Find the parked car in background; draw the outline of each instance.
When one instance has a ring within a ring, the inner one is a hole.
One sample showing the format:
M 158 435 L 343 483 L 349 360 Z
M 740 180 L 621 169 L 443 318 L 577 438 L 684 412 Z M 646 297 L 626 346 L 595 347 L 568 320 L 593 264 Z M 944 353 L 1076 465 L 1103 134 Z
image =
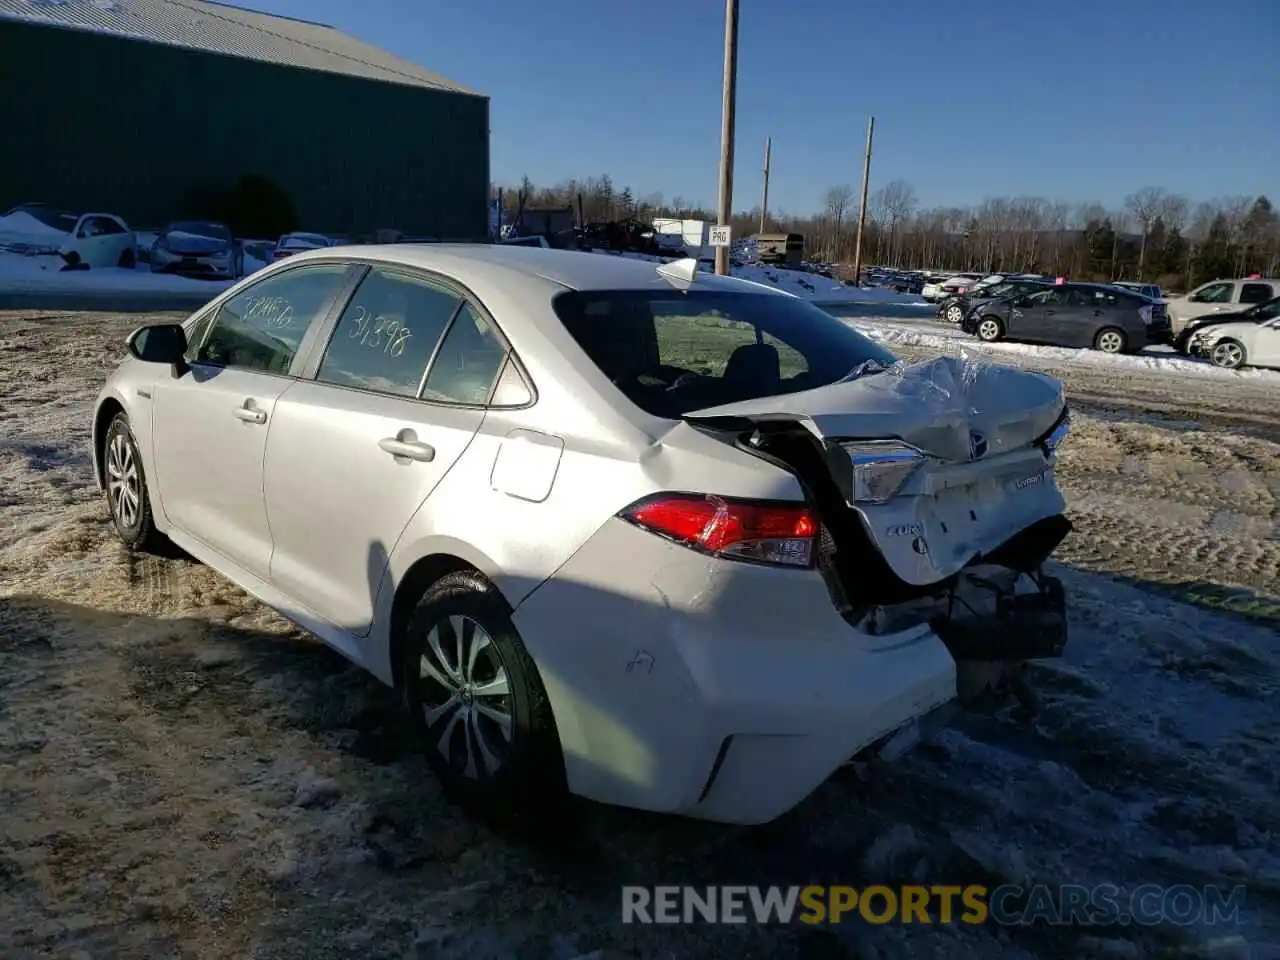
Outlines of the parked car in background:
M 1178 336 L 1191 319 L 1214 313 L 1235 312 L 1270 300 L 1280 295 L 1280 279 L 1252 277 L 1232 280 L 1216 280 L 1203 284 L 1183 296 L 1166 298 L 1167 306 L 1173 334 Z
M 309 232 L 293 232 L 280 237 L 272 254 L 272 260 L 278 260 L 302 251 L 322 248 L 335 245 L 335 241 L 331 238 L 321 234 Z
M 228 226 L 219 222 L 189 220 L 170 223 L 158 236 L 150 252 L 150 264 L 152 272 L 181 274 L 189 276 L 222 279 L 236 279 L 244 275 L 244 252 L 242 244 L 236 240 Z
M 1162 300 L 1164 295 L 1159 285 L 1126 281 L 1114 281 L 1109 285 L 1131 291 L 1147 297 L 1154 300 Z
M 1280 310 L 1271 309 L 1266 317 L 1259 316 L 1229 324 L 1214 324 L 1202 332 L 1197 339 L 1196 354 L 1210 358 L 1211 364 L 1231 370 L 1237 370 L 1244 366 L 1261 366 L 1280 371 Z
M 936 315 L 947 322 L 959 324 L 972 312 L 990 302 L 1037 292 L 1050 284 L 1044 280 L 1005 279 L 993 284 L 977 286 L 967 293 L 959 296 L 947 298 L 939 304 Z
M 922 298 L 930 302 L 956 295 L 962 292 L 983 279 L 984 275 L 975 273 L 951 274 L 943 279 L 925 283 L 921 291 Z
M 1009 340 L 1069 347 L 1088 347 L 1112 354 L 1136 352 L 1149 345 L 1167 343 L 1169 339 L 1169 323 L 1162 304 L 1137 294 L 1101 284 L 1067 283 L 1007 299 L 988 302 L 968 315 L 962 325 L 964 330 L 987 342 Z
M 0 249 L 28 255 L 60 255 L 70 268 L 79 267 L 102 268 L 113 267 L 134 268 L 137 257 L 136 234 L 121 217 L 108 213 L 72 213 L 47 204 L 29 203 L 13 209 L 0 219 Z
M 1042 566 L 1071 529 L 1053 468 L 1069 423 L 1061 382 L 1040 374 L 942 357 L 912 366 L 800 298 L 742 280 L 699 273 L 692 259 L 670 264 L 512 245 L 425 244 L 315 250 L 269 265 L 211 301 L 184 323 L 139 328 L 96 401 L 91 445 L 95 473 L 119 538 L 135 551 L 173 542 L 401 692 L 427 757 L 451 798 L 504 813 L 572 793 L 619 805 L 745 824 L 771 821 L 797 804 L 851 758 L 909 742 L 918 722 L 957 697 L 957 682 L 1000 661 L 1058 657 L 1066 641 L 1064 588 Z
M 1206 357 L 1219 366 L 1233 368 L 1245 365 L 1260 366 L 1275 366 L 1276 351 L 1280 345 L 1275 343 L 1275 330 L 1280 319 L 1280 297 L 1238 312 L 1206 315 L 1189 321 L 1175 340 L 1175 349 L 1193 356 Z M 1267 327 L 1265 331 L 1251 332 L 1250 325 Z
M 532 236 L 510 236 L 500 241 L 504 245 L 546 248 L 551 246 L 545 237 L 540 235 Z

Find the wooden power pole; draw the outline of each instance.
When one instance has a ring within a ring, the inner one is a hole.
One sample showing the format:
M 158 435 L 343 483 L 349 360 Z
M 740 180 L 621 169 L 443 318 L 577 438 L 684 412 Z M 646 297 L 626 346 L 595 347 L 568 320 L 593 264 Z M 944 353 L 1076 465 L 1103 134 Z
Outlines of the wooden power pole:
M 720 170 L 717 218 L 719 225 L 728 225 L 732 217 L 732 201 L 736 84 L 738 44 L 738 0 L 726 0 L 724 66 Z M 715 272 L 719 275 L 729 275 L 730 248 L 717 246 L 715 257 Z
M 860 206 L 855 241 L 854 274 L 854 281 L 856 285 L 861 285 L 862 247 L 868 200 L 869 178 L 872 154 L 874 127 L 874 116 L 871 116 L 868 123 Z
M 763 189 L 760 214 L 759 234 L 766 233 L 771 156 L 771 137 L 766 139 L 766 145 L 763 172 Z

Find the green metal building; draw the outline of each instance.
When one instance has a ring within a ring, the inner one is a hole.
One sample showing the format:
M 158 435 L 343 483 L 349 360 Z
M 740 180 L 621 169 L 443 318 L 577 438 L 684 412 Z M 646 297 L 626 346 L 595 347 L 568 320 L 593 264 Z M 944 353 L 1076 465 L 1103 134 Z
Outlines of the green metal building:
M 284 189 L 304 229 L 347 234 L 387 229 L 451 240 L 483 239 L 488 229 L 489 155 L 489 99 L 328 26 L 201 0 L 0 0 L 0 212 L 20 203 L 42 201 L 71 210 L 117 212 L 132 224 L 154 227 L 174 218 L 192 192 L 231 189 L 243 174 L 262 177 Z

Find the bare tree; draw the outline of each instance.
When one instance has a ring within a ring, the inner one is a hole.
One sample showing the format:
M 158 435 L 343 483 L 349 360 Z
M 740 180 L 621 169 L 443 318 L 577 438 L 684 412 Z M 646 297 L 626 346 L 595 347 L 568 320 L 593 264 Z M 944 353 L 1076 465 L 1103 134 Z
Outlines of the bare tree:
M 1138 272 L 1138 279 L 1142 279 L 1142 272 L 1145 266 L 1147 242 L 1153 222 L 1160 216 L 1167 195 L 1162 188 L 1148 186 L 1141 189 L 1125 198 L 1125 208 L 1137 222 L 1141 231 L 1141 241 L 1137 268 Z
M 854 196 L 853 188 L 846 183 L 829 188 L 824 195 L 824 210 L 831 223 L 831 232 L 828 259 L 833 259 L 841 254 L 843 235 L 843 226 Z
M 900 254 L 898 231 L 903 222 L 913 211 L 917 204 L 914 188 L 904 180 L 895 179 L 876 191 L 880 198 L 878 204 L 883 210 L 888 223 L 889 234 L 888 241 L 888 257 L 891 262 L 897 262 Z

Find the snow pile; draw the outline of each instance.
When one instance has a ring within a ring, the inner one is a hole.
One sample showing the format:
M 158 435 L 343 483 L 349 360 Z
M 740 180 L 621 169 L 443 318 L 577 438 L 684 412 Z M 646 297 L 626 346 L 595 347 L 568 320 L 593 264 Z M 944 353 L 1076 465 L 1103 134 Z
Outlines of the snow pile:
M 1252 368 L 1229 370 L 1214 366 L 1202 359 L 1179 356 L 1167 347 L 1152 347 L 1139 354 L 1107 354 L 1100 351 L 1008 342 L 984 343 L 963 335 L 958 329 L 948 328 L 936 333 L 923 331 L 920 325 L 898 323 L 882 318 L 852 318 L 845 320 L 868 337 L 888 345 L 921 346 L 941 349 L 971 351 L 1002 363 L 1017 362 L 1017 357 L 1064 366 L 1110 367 L 1119 371 L 1125 370 L 1190 375 L 1229 380 L 1244 378 L 1280 382 L 1280 371 Z
M 19 211 L 0 218 L 0 238 L 16 237 L 45 239 L 54 242 L 65 238 L 70 230 L 62 230 L 44 223 L 24 211 Z M 74 220 L 68 220 L 69 227 L 74 225 Z
M 70 271 L 62 269 L 64 262 L 59 256 L 31 256 L 0 252 L 0 293 L 33 292 L 66 294 L 121 293 L 188 293 L 204 291 L 212 296 L 230 286 L 232 281 L 195 279 L 176 275 L 152 273 L 148 265 L 140 264 L 134 269 L 112 267 Z M 244 267 L 247 276 L 266 265 L 264 261 L 245 255 Z

